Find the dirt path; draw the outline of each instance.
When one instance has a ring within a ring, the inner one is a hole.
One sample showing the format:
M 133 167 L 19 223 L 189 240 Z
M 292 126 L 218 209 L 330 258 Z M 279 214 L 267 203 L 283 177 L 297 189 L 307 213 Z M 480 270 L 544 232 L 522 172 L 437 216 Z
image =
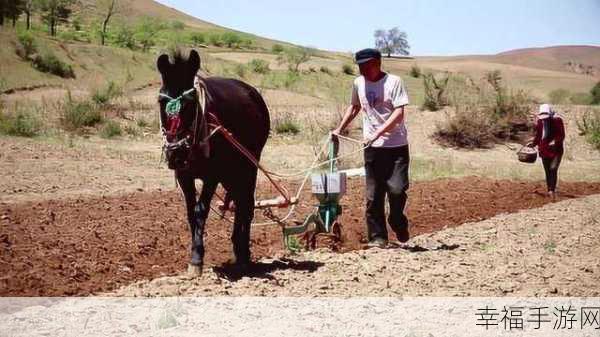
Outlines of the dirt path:
M 322 251 L 304 253 L 289 259 L 265 259 L 255 267 L 251 276 L 239 278 L 235 271 L 215 268 L 204 273 L 202 277 L 191 279 L 185 276 L 166 277 L 137 283 L 123 288 L 114 293 L 118 296 L 297 296 L 305 297 L 326 296 L 354 297 L 359 296 L 531 296 L 599 297 L 600 267 L 600 230 L 600 194 L 579 199 L 569 200 L 511 214 L 502 214 L 481 222 L 465 224 L 461 226 L 419 236 L 401 248 L 360 250 L 341 254 Z
M 175 274 L 185 270 L 188 259 L 189 234 L 180 195 L 177 191 L 133 193 L 121 196 L 54 200 L 0 205 L 0 295 L 30 296 L 55 295 L 82 295 L 114 289 L 134 281 Z M 542 206 L 550 200 L 543 196 L 544 187 L 542 183 L 501 181 L 471 177 L 463 179 L 438 180 L 416 183 L 411 187 L 408 214 L 412 222 L 413 235 L 433 232 L 467 222 L 486 219 L 498 214 Z M 362 179 L 351 179 L 349 189 L 356 192 L 343 198 L 344 243 L 338 249 L 345 251 L 361 249 L 364 238 Z M 207 252 L 205 260 L 207 266 L 221 265 L 231 257 L 230 223 L 213 220 L 208 223 L 206 240 Z M 275 226 L 253 228 L 252 249 L 255 258 L 283 256 L 280 230 Z M 600 192 L 600 183 L 562 183 L 562 200 Z M 312 211 L 313 200 L 306 191 L 298 212 L 300 217 Z M 259 194 L 273 196 L 273 191 L 263 186 Z M 319 242 L 321 246 L 328 245 L 327 239 Z

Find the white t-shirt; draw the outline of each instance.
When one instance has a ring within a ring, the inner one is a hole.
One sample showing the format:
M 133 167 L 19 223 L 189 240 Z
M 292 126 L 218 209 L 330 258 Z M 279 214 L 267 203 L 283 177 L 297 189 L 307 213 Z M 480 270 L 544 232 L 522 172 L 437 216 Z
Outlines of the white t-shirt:
M 363 136 L 369 140 L 391 115 L 396 108 L 407 105 L 409 103 L 407 91 L 401 78 L 392 74 L 387 74 L 377 82 L 371 82 L 360 76 L 354 80 L 352 92 L 352 105 L 360 105 L 363 112 Z M 403 146 L 408 144 L 407 131 L 404 120 L 376 140 L 372 145 L 374 147 L 396 147 Z

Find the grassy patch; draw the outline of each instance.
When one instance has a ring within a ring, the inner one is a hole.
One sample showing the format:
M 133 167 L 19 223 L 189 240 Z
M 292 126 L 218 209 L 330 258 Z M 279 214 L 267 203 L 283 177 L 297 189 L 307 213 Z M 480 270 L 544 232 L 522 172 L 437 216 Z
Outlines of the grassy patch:
M 120 124 L 117 122 L 112 120 L 108 120 L 103 126 L 100 130 L 99 134 L 101 138 L 110 139 L 119 136 L 121 136 L 123 132 L 122 131 Z
M 67 64 L 58 58 L 51 50 L 46 50 L 41 53 L 35 56 L 32 62 L 34 67 L 38 70 L 42 72 L 49 73 L 64 78 L 75 78 L 75 74 L 71 66 L 72 65 Z
M 61 124 L 64 129 L 68 131 L 77 131 L 84 127 L 92 127 L 103 121 L 103 116 L 98 106 L 91 101 L 87 100 L 79 101 L 73 100 L 69 93 L 61 105 L 62 111 Z
M 113 99 L 122 96 L 123 92 L 122 88 L 113 81 L 109 81 L 106 87 L 99 89 L 95 89 L 92 94 L 91 98 L 93 102 L 99 105 L 105 105 L 109 103 Z
M 39 135 L 41 132 L 43 124 L 40 118 L 37 109 L 33 107 L 28 107 L 16 106 L 14 114 L 5 114 L 5 111 L 0 112 L 0 132 L 7 135 L 23 137 L 33 137 Z

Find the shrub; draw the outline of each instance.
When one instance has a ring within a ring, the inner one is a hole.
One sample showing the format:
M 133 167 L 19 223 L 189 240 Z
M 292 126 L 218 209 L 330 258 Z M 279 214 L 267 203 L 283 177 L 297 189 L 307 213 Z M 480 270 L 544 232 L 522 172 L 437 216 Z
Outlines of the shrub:
M 35 68 L 42 72 L 50 73 L 59 76 L 63 78 L 75 78 L 74 72 L 71 66 L 67 64 L 62 61 L 54 54 L 48 50 L 40 54 L 37 54 L 33 60 L 33 64 Z
M 84 127 L 91 127 L 103 121 L 103 117 L 100 111 L 96 105 L 89 101 L 74 101 L 69 94 L 65 100 L 62 109 L 61 123 L 64 129 L 70 131 L 76 131 Z
M 419 78 L 421 75 L 421 70 L 418 66 L 417 64 L 413 64 L 410 69 L 409 72 L 410 76 L 414 77 L 415 78 Z
M 293 120 L 289 114 L 284 114 L 276 119 L 275 117 L 273 121 L 275 133 L 280 134 L 288 134 L 295 135 L 300 132 L 300 128 L 297 123 Z
M 135 37 L 134 39 L 135 32 L 130 26 L 126 25 L 122 25 L 117 28 L 114 40 L 114 43 L 119 47 L 131 49 L 135 49 Z
M 149 126 L 149 124 L 147 120 L 143 118 L 139 118 L 136 122 L 137 126 L 140 128 L 145 128 Z
M 125 133 L 134 137 L 138 137 L 141 133 L 140 129 L 138 127 L 131 125 L 127 124 L 124 128 Z
M 170 25 L 173 30 L 177 30 L 177 31 L 185 29 L 186 25 L 182 22 L 177 20 L 173 20 Z
M 585 136 L 585 139 L 596 149 L 600 150 L 600 110 L 588 111 L 583 114 L 581 118 L 576 121 L 576 123 L 580 133 L 580 135 Z
M 37 115 L 37 111 L 33 111 L 23 107 L 16 107 L 16 111 L 14 115 L 6 115 L 2 112 L 0 112 L 0 132 L 7 135 L 25 137 L 33 137 L 39 135 L 43 124 Z
M 114 98 L 119 97 L 123 94 L 122 88 L 117 85 L 114 81 L 109 81 L 108 85 L 103 89 L 96 89 L 93 93 L 91 98 L 93 102 L 99 105 L 105 105 L 110 102 L 110 100 Z
M 590 93 L 583 93 L 579 92 L 581 93 L 573 93 L 570 98 L 570 102 L 573 104 L 580 105 L 590 105 L 592 102 L 592 97 Z
M 326 66 L 321 66 L 319 70 L 320 70 L 320 72 L 330 75 L 332 75 L 332 73 L 330 69 Z
M 597 105 L 595 104 L 600 104 L 600 81 L 591 89 L 590 93 L 592 98 L 591 103 L 592 104 Z
M 247 70 L 246 65 L 242 64 L 236 64 L 234 67 L 234 74 L 241 78 L 245 78 L 247 73 Z
M 217 33 L 214 33 L 209 35 L 208 40 L 210 44 L 215 46 L 219 47 L 223 46 L 224 43 L 221 35 Z
M 189 38 L 191 42 L 195 45 L 199 45 L 207 43 L 206 42 L 206 35 L 202 33 L 192 33 Z
M 434 74 L 429 73 L 423 75 L 424 93 L 423 109 L 431 111 L 436 111 L 444 106 L 448 105 L 447 92 L 448 82 L 450 78 L 450 74 L 446 74 L 444 78 L 440 80 L 436 79 Z
M 479 85 L 473 82 L 453 80 L 451 89 L 458 95 L 451 95 L 451 102 L 455 109 L 455 113 L 447 116 L 446 121 L 438 125 L 433 137 L 444 145 L 469 148 L 485 148 L 490 146 L 494 143 L 509 140 L 520 140 L 523 135 L 531 130 L 532 125 L 528 118 L 533 105 L 533 100 L 527 93 L 521 90 L 514 91 L 502 86 L 500 73 L 492 73 L 485 77 L 485 81 Z
M 284 51 L 284 47 L 282 45 L 278 44 L 274 44 L 271 49 L 273 53 L 277 53 L 278 54 Z
M 550 102 L 551 103 L 556 105 L 569 103 L 568 102 L 570 101 L 571 94 L 568 90 L 560 88 L 561 89 L 556 89 L 550 92 L 548 95 Z
M 299 74 L 295 72 L 291 71 L 287 71 L 285 72 L 271 72 L 264 77 L 261 84 L 261 87 L 275 89 L 284 88 L 288 89 L 294 85 L 300 78 Z
M 248 64 L 250 68 L 253 72 L 261 74 L 265 74 L 269 72 L 270 71 L 269 67 L 269 63 L 267 61 L 260 59 L 252 59 Z
M 242 41 L 241 37 L 237 34 L 232 32 L 226 32 L 222 34 L 221 38 L 225 46 L 229 48 L 235 48 L 239 47 L 239 46 Z
M 103 126 L 100 131 L 100 137 L 107 139 L 122 135 L 122 130 L 120 124 L 117 122 L 112 120 L 108 120 Z
M 344 64 L 342 67 L 342 72 L 345 74 L 350 75 L 354 75 L 355 73 L 354 66 L 348 64 Z
M 447 116 L 447 120 L 445 124 L 439 124 L 436 126 L 437 130 L 434 134 L 434 138 L 444 145 L 465 148 L 487 148 L 495 141 L 494 132 L 495 134 L 494 125 L 491 121 L 490 116 L 481 110 L 474 111 L 470 109 L 458 108 L 453 116 Z
M 17 34 L 17 40 L 18 42 L 16 46 L 16 52 L 18 56 L 25 60 L 29 60 L 30 56 L 37 52 L 37 43 L 31 32 L 27 31 L 22 31 Z

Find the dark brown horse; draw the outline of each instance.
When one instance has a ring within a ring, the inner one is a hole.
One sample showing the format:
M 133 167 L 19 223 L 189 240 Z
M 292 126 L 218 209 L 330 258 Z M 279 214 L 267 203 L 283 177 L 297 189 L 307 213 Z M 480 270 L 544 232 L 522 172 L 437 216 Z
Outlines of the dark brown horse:
M 192 239 L 190 264 L 196 271 L 201 270 L 204 254 L 203 234 L 211 200 L 218 185 L 222 185 L 235 205 L 235 216 L 232 240 L 236 264 L 246 264 L 250 263 L 250 229 L 254 214 L 255 192 L 257 177 L 257 168 L 233 146 L 221 133 L 217 132 L 207 140 L 206 144 L 201 142 L 215 124 L 222 125 L 258 160 L 269 135 L 270 125 L 269 112 L 263 99 L 256 89 L 245 83 L 234 79 L 214 77 L 201 78 L 196 76 L 200 66 L 200 58 L 197 52 L 192 49 L 187 60 L 178 52 L 170 59 L 168 55 L 162 54 L 156 62 L 162 77 L 162 86 L 159 97 L 161 126 L 166 139 L 165 153 L 169 167 L 175 170 L 175 176 L 184 195 Z M 205 109 L 201 109 L 198 99 L 199 90 L 194 89 L 195 81 L 200 82 L 199 87 L 203 89 L 206 99 Z M 194 184 L 195 179 L 201 179 L 203 183 L 199 199 Z

